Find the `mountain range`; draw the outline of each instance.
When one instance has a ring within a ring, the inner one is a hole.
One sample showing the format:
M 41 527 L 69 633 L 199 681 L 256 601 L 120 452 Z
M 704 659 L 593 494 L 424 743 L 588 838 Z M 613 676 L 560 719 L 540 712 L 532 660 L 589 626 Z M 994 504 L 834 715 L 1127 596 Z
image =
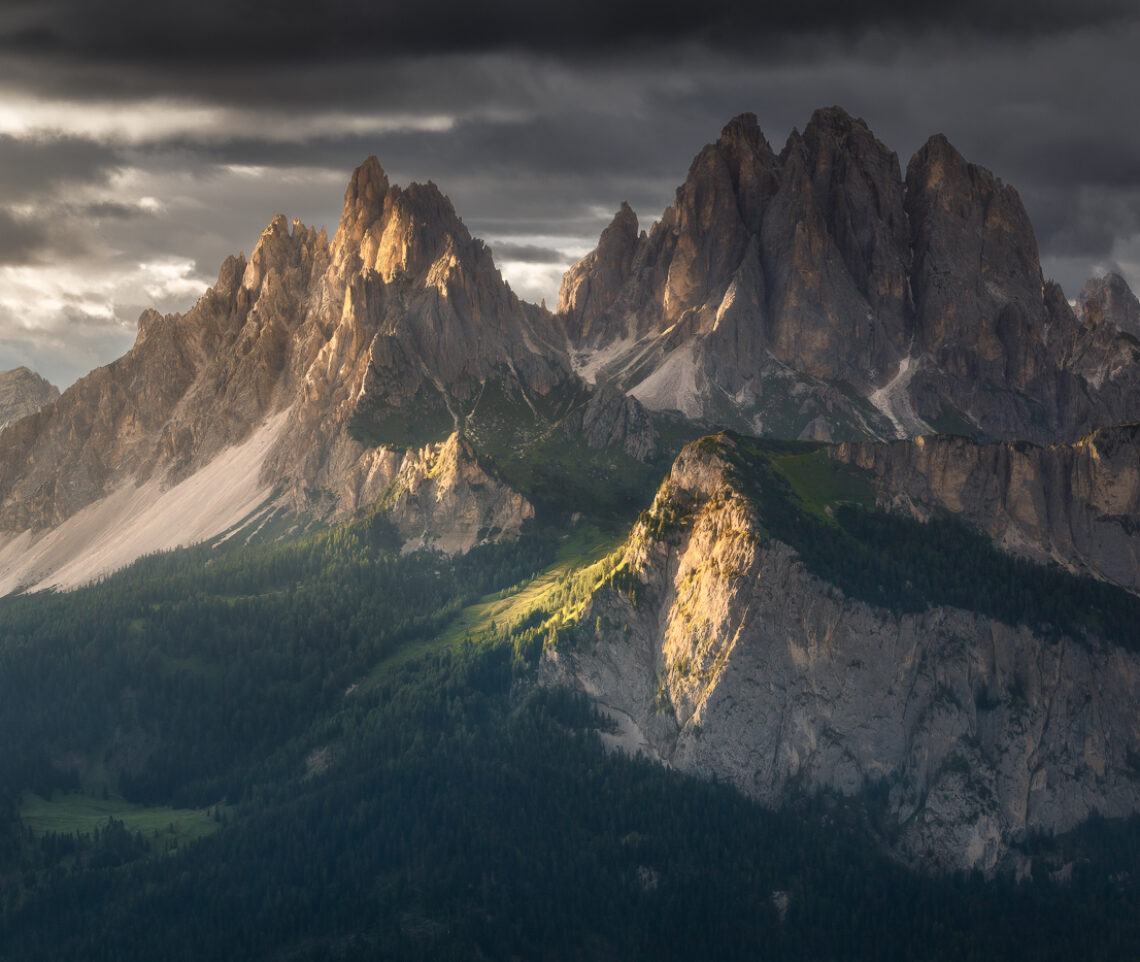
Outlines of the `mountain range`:
M 19 396 L 0 439 L 0 591 L 79 587 L 157 551 L 204 542 L 215 547 L 291 537 L 379 514 L 404 554 L 427 548 L 454 555 L 519 537 L 540 522 L 572 529 L 583 516 L 625 521 L 620 545 L 578 574 L 575 604 L 526 615 L 544 634 L 536 677 L 587 691 L 621 734 L 609 736 L 679 770 L 725 780 L 771 806 L 823 791 L 852 796 L 882 783 L 893 832 L 888 849 L 928 869 L 1032 872 L 1032 859 L 1015 847 L 1034 833 L 1068 832 L 1097 813 L 1119 817 L 1140 810 L 1140 662 L 1129 620 L 1140 588 L 1140 304 L 1119 275 L 1092 280 L 1073 302 L 1042 273 L 1032 226 L 1016 191 L 934 135 L 903 168 L 863 122 L 836 108 L 820 110 L 776 152 L 749 113 L 733 119 L 696 157 L 673 203 L 647 231 L 624 203 L 591 252 L 566 272 L 554 314 L 518 299 L 435 184 L 394 186 L 374 157 L 353 172 L 335 236 L 275 217 L 250 253 L 226 259 L 213 286 L 185 315 L 142 314 L 133 349 L 56 396 L 45 388 Z M 957 569 L 964 564 L 997 578 L 997 595 Z

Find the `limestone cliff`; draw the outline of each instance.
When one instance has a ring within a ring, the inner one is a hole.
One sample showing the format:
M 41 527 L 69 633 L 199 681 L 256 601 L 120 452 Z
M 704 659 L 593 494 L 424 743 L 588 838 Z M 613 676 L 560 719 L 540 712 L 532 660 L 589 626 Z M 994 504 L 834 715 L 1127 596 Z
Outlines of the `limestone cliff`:
M 1140 301 L 1130 289 L 1123 277 L 1114 272 L 1108 272 L 1102 277 L 1090 279 L 1078 298 L 1077 307 L 1078 313 L 1088 324 L 1097 324 L 1103 321 L 1136 338 L 1140 338 Z
M 395 524 L 404 542 L 404 551 L 428 548 L 451 554 L 466 551 L 479 544 L 517 536 L 524 522 L 534 516 L 533 505 L 508 486 L 491 466 L 479 460 L 469 442 L 454 433 L 446 442 L 406 453 L 393 481 L 381 501 L 387 517 Z
M 8 371 L 0 371 L 0 430 L 11 423 L 36 412 L 45 405 L 59 398 L 59 389 L 25 366 Z
M 222 266 L 216 283 L 186 315 L 142 314 L 135 346 L 123 357 L 80 380 L 52 404 L 0 434 L 0 552 L 12 561 L 18 532 L 54 530 L 82 512 L 87 540 L 97 540 L 128 522 L 97 507 L 145 486 L 150 501 L 175 490 L 223 458 L 240 474 L 193 496 L 195 516 L 207 517 L 209 498 L 225 500 L 230 490 L 245 490 L 244 508 L 252 512 L 268 494 L 327 518 L 342 518 L 379 497 L 393 482 L 400 464 L 381 443 L 403 446 L 447 438 L 490 384 L 532 406 L 574 378 L 561 348 L 550 343 L 549 315 L 519 301 L 501 278 L 485 245 L 472 237 L 434 184 L 394 187 L 373 157 L 354 173 L 345 196 L 344 210 L 335 238 L 277 216 L 262 234 L 249 257 L 230 257 Z M 170 501 L 169 530 L 178 531 L 186 499 Z M 143 551 L 161 546 L 149 535 L 136 545 Z M 226 503 L 226 524 L 239 505 Z M 195 521 L 196 536 L 210 533 Z
M 683 771 L 725 779 L 768 804 L 779 805 L 800 793 L 831 790 L 850 795 L 873 785 L 883 785 L 895 849 L 909 859 L 935 869 L 1024 869 L 1024 859 L 1010 846 L 1028 832 L 1067 830 L 1092 814 L 1121 815 L 1140 809 L 1140 776 L 1132 763 L 1140 746 L 1140 656 L 1096 639 L 1045 636 L 968 611 L 942 606 L 898 614 L 854 599 L 809 572 L 794 550 L 770 535 L 763 507 L 749 492 L 736 442 L 724 436 L 687 448 L 583 611 L 577 640 L 546 649 L 541 666 L 545 679 L 580 686 L 639 733 L 646 752 Z
M 982 168 L 969 163 L 941 136 L 932 137 L 909 163 L 904 180 L 897 157 L 860 121 L 832 107 L 815 113 L 802 134 L 795 130 L 777 156 L 750 114 L 736 118 L 697 156 L 673 203 L 647 234 L 638 234 L 636 216 L 624 205 L 597 248 L 566 274 L 558 307 L 575 363 L 587 378 L 612 381 L 654 409 L 676 408 L 689 416 L 773 436 L 830 439 L 911 436 L 937 429 L 983 437 L 1045 441 L 1073 439 L 1094 428 L 1140 417 L 1140 369 L 1129 327 L 1128 296 L 1111 284 L 1083 301 L 1109 304 L 1109 324 L 1094 309 L 1075 316 L 1058 287 L 1042 277 L 1034 232 L 1016 191 Z
M 946 510 L 981 529 L 1006 550 L 1041 563 L 1056 562 L 1078 573 L 1087 573 L 1140 592 L 1140 428 L 1138 424 L 1099 430 L 1076 443 L 1041 446 L 1025 443 L 988 445 L 957 437 L 921 437 L 909 442 L 842 444 L 830 449 L 831 456 L 873 473 L 882 503 L 926 517 L 937 509 Z

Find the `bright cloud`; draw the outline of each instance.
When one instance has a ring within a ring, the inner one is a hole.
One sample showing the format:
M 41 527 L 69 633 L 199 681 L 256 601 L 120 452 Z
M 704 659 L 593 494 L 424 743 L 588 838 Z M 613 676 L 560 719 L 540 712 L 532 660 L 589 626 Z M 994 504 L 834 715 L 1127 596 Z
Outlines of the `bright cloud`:
M 379 114 L 318 111 L 307 114 L 280 110 L 250 109 L 172 99 L 91 102 L 43 99 L 18 91 L 0 91 L 0 133 L 17 138 L 41 140 L 62 137 L 80 137 L 97 142 L 137 146 L 184 138 L 205 142 L 244 137 L 268 141 L 306 141 L 327 136 L 372 135 L 402 131 L 446 132 L 454 125 L 455 117 L 444 114 L 393 113 Z

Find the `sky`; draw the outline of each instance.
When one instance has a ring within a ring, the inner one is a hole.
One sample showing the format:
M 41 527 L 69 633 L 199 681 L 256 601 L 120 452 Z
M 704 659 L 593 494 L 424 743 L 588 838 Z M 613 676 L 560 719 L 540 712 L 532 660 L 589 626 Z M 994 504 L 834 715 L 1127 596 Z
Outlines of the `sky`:
M 141 310 L 184 311 L 212 284 L 225 256 L 249 249 L 276 213 L 335 230 L 351 170 L 374 153 L 394 183 L 435 180 L 474 235 L 487 240 L 505 277 L 521 297 L 554 305 L 561 272 L 589 249 L 624 199 L 647 227 L 662 215 L 697 151 L 735 114 L 752 111 L 775 149 L 820 106 L 840 105 L 862 119 L 905 163 L 930 135 L 943 132 L 965 156 L 1017 188 L 1035 225 L 1045 273 L 1075 298 L 1087 277 L 1115 269 L 1140 291 L 1140 66 L 1140 6 L 1132 0 L 963 0 L 939 10 L 908 0 L 686 0 L 565 2 L 422 0 L 277 0 L 205 0 L 173 5 L 141 0 L 0 0 L 0 370 L 27 365 L 63 387 L 131 347 Z

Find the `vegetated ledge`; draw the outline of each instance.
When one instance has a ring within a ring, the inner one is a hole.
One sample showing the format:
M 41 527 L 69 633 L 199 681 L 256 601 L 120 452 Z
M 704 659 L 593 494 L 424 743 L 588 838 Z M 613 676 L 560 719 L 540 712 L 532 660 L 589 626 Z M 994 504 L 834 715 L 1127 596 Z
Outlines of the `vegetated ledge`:
M 1004 551 L 1043 564 L 1056 563 L 1077 574 L 1087 574 L 1140 594 L 1140 425 L 1132 423 L 1099 429 L 1074 443 L 1040 445 L 1024 442 L 982 444 L 963 437 L 935 436 L 885 444 L 847 443 L 828 448 L 830 457 L 867 471 L 877 490 L 877 501 L 921 518 L 949 512 L 988 535 Z
M 1075 575 L 1058 566 L 1038 564 L 1003 552 L 983 533 L 943 509 L 925 521 L 874 506 L 868 473 L 828 458 L 824 445 L 759 441 L 726 432 L 697 441 L 698 449 L 716 455 L 726 465 L 726 479 L 755 505 L 758 522 L 769 536 L 792 547 L 809 572 L 841 589 L 846 596 L 897 613 L 922 611 L 942 605 L 974 611 L 1012 626 L 1023 625 L 1046 637 L 1070 636 L 1078 640 L 1105 641 L 1133 651 L 1140 649 L 1135 626 L 1140 623 L 1140 599 L 1119 587 L 1091 577 Z

